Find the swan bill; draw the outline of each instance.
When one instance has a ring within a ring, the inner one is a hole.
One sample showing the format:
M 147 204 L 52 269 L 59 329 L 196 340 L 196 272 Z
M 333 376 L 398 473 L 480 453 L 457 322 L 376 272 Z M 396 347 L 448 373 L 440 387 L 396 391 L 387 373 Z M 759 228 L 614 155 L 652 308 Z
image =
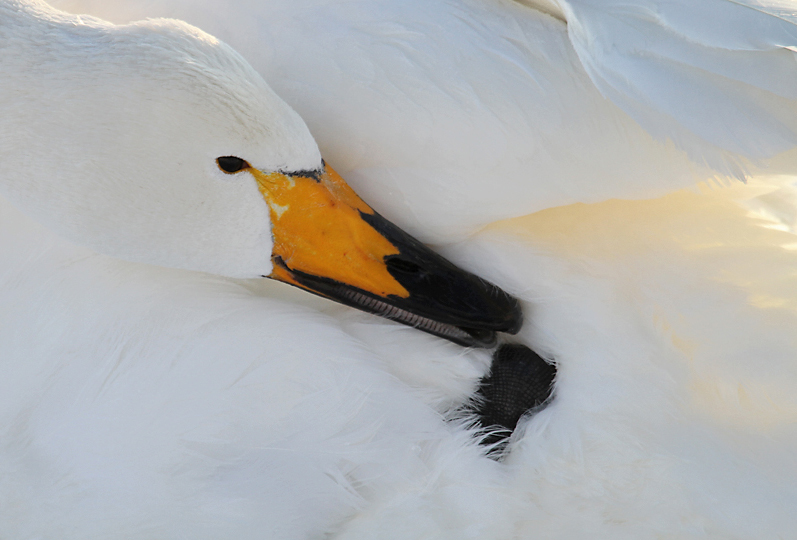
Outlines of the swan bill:
M 516 333 L 522 325 L 522 312 L 518 301 L 496 286 L 456 266 L 378 214 L 359 197 L 331 167 L 326 165 L 319 172 L 265 173 L 251 168 L 270 210 L 274 245 L 272 254 L 273 272 L 268 276 L 338 302 L 406 324 L 465 346 L 490 347 L 496 344 L 496 332 Z

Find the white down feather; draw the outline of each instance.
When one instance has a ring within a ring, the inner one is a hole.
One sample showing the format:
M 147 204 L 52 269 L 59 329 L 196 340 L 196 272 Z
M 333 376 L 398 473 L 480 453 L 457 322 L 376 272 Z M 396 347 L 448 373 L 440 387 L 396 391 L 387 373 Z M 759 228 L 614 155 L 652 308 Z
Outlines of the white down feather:
M 795 234 L 797 192 L 790 176 L 762 176 L 763 172 L 791 173 L 793 96 L 776 94 L 795 72 L 787 3 L 760 5 L 761 25 L 711 26 L 744 6 L 736 2 L 626 2 L 622 4 L 546 3 L 551 16 L 504 1 L 435 2 L 129 2 L 58 2 L 120 22 L 147 16 L 174 15 L 197 24 L 235 46 L 307 123 L 325 156 L 377 210 L 438 246 L 450 258 L 521 297 L 528 322 L 517 339 L 556 359 L 559 369 L 554 403 L 522 425 L 503 464 L 483 458 L 462 426 L 440 419 L 468 398 L 490 358 L 395 324 L 339 307 L 271 282 L 235 280 L 117 260 L 63 240 L 4 200 L 0 204 L 0 342 L 4 376 L 0 380 L 0 536 L 12 538 L 541 538 L 788 538 L 795 535 L 797 422 Z M 751 174 L 747 185 L 677 191 L 727 170 Z M 679 81 L 669 75 L 673 62 L 657 62 L 643 51 L 664 47 L 677 62 L 701 66 Z M 734 50 L 743 39 L 758 46 L 751 53 Z M 692 116 L 708 98 L 717 109 Z M 726 82 L 729 69 L 748 86 Z M 664 103 L 664 95 L 682 95 L 678 102 Z

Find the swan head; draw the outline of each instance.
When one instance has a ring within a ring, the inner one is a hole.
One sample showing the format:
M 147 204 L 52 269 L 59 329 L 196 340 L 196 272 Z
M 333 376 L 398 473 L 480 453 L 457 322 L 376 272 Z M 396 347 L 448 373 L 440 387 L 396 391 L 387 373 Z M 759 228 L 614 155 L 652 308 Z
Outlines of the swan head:
M 518 302 L 500 289 L 446 261 L 373 211 L 323 159 L 305 123 L 234 50 L 203 32 L 180 21 L 156 20 L 118 27 L 96 19 L 69 16 L 40 5 L 17 6 L 0 24 L 0 37 L 11 35 L 12 47 L 0 47 L 0 112 L 3 143 L 0 147 L 0 188 L 12 201 L 63 236 L 102 253 L 129 260 L 241 278 L 271 277 L 343 303 L 397 320 L 464 345 L 488 346 L 495 342 L 495 331 L 517 332 L 522 319 Z

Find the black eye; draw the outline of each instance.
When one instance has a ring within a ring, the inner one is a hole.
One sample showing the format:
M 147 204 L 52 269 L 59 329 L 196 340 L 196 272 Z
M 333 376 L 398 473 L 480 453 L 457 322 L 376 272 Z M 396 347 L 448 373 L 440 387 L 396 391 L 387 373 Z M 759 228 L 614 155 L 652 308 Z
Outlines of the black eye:
M 244 160 L 240 158 L 232 156 L 226 156 L 217 158 L 217 162 L 219 167 L 225 172 L 230 174 L 238 172 L 242 170 L 250 167 L 250 165 Z

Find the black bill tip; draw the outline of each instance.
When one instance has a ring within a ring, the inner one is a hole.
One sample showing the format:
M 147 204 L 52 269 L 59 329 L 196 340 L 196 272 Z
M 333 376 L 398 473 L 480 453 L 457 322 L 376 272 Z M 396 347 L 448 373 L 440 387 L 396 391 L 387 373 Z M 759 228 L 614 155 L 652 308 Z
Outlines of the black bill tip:
M 278 256 L 273 262 L 283 267 L 301 287 L 308 291 L 358 309 L 396 321 L 467 347 L 488 348 L 495 346 L 497 339 L 496 331 L 488 329 L 459 326 L 431 318 L 406 309 L 407 299 L 391 296 L 384 298 L 337 281 L 289 269 Z
M 485 343 L 480 346 L 494 346 L 496 332 L 517 333 L 523 325 L 523 315 L 519 301 L 495 285 L 458 267 L 379 215 L 375 214 L 361 214 L 362 219 L 399 249 L 399 254 L 384 257 L 389 274 L 409 292 L 409 298 L 396 299 L 402 309 L 445 325 L 453 326 L 470 335 L 474 341 Z
M 517 333 L 523 324 L 523 315 L 519 301 L 495 285 L 458 267 L 376 213 L 360 213 L 360 218 L 391 244 L 397 252 L 383 257 L 382 262 L 389 275 L 408 294 L 400 296 L 393 294 L 380 295 L 332 278 L 304 272 L 279 256 L 274 256 L 272 260 L 279 271 L 271 275 L 317 294 L 361 310 L 379 315 L 468 347 L 491 348 L 497 343 L 497 332 Z

